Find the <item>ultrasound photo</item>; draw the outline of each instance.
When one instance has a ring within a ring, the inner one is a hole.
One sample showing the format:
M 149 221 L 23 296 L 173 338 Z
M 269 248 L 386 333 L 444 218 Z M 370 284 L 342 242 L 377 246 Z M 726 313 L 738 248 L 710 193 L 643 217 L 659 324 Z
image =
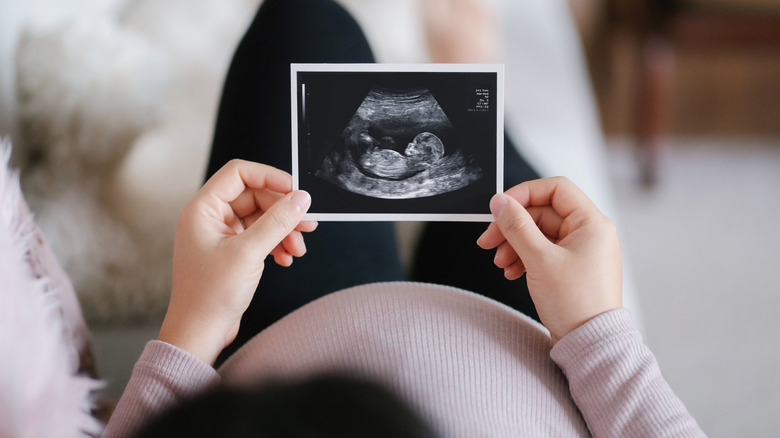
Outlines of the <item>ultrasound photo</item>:
M 319 220 L 417 220 L 482 221 L 491 220 L 488 205 L 493 194 L 502 191 L 503 149 L 502 66 L 429 64 L 423 65 L 356 64 L 292 64 L 293 174 L 295 187 L 309 191 L 313 200 L 309 218 Z

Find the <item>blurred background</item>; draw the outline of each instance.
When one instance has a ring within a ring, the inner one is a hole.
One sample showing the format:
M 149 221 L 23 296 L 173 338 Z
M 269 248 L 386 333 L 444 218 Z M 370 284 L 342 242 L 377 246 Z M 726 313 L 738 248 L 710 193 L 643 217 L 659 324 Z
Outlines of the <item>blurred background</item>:
M 640 292 L 647 340 L 659 360 L 665 376 L 710 437 L 775 436 L 780 425 L 776 412 L 780 404 L 780 352 L 775 345 L 780 334 L 780 323 L 774 311 L 780 304 L 780 289 L 775 274 L 780 268 L 780 232 L 776 227 L 780 206 L 780 4 L 774 0 L 683 0 L 653 1 L 577 0 L 572 4 L 579 23 L 605 135 L 610 175 L 621 219 L 621 228 Z
M 634 313 L 670 384 L 711 437 L 771 437 L 780 429 L 780 376 L 780 350 L 774 345 L 780 335 L 780 287 L 775 277 L 780 270 L 780 188 L 780 0 L 485 0 L 494 11 L 506 61 L 506 127 L 523 154 L 544 175 L 565 174 L 582 187 L 618 225 L 626 256 L 626 305 Z M 178 211 L 201 184 L 222 82 L 234 49 L 261 0 L 1 0 L 0 5 L 0 136 L 9 136 L 14 142 L 13 164 L 21 169 L 24 194 L 51 246 L 73 282 L 90 329 L 100 376 L 107 381 L 106 399 L 117 399 L 146 340 L 155 337 L 167 302 L 173 229 Z M 419 0 L 340 0 L 364 28 L 380 62 L 428 62 Z M 408 258 L 415 236 L 415 224 L 400 225 L 400 244 Z

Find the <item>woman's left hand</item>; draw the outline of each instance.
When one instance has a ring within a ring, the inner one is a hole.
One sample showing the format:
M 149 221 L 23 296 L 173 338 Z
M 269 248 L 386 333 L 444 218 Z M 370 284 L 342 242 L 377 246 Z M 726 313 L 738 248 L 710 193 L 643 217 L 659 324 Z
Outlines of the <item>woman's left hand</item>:
M 317 227 L 317 222 L 301 221 L 311 202 L 310 196 L 304 191 L 292 191 L 292 182 L 289 173 L 261 164 L 234 159 L 212 176 L 197 194 L 180 212 L 174 245 L 173 276 L 171 299 L 158 339 L 177 346 L 194 354 L 209 364 L 213 364 L 220 352 L 236 338 L 241 317 L 251 301 L 262 274 L 266 257 L 272 254 L 276 263 L 283 266 L 291 265 L 294 257 L 301 257 L 306 251 L 302 233 L 312 231 Z

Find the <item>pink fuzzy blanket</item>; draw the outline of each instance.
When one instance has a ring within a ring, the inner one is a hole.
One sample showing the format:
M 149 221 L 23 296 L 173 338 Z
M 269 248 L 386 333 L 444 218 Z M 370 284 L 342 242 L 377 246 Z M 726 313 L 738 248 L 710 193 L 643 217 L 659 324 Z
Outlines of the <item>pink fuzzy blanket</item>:
M 27 207 L 20 190 L 18 174 L 9 170 L 10 143 L 0 138 L 0 437 L 64 437 L 93 436 L 100 433 L 101 425 L 91 415 L 96 392 L 102 386 L 95 378 L 88 332 L 72 286 L 47 246 Z

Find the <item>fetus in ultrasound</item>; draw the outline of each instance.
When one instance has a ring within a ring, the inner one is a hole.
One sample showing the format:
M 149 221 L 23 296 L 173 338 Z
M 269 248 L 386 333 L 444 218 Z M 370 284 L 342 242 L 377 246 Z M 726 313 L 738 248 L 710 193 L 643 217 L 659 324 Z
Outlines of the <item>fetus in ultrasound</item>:
M 351 192 L 378 198 L 393 199 L 419 198 L 453 191 L 467 186 L 481 178 L 482 170 L 458 142 L 455 129 L 444 111 L 430 91 L 424 88 L 418 89 L 396 90 L 375 86 L 368 94 L 341 134 L 341 142 L 326 155 L 316 173 L 319 177 Z
M 360 140 L 365 146 L 365 151 L 358 161 L 361 170 L 370 175 L 391 180 L 400 180 L 408 178 L 434 166 L 444 155 L 444 146 L 441 140 L 434 134 L 427 132 L 420 133 L 407 146 L 402 154 L 393 149 L 392 144 L 387 147 L 365 132 L 360 134 Z

